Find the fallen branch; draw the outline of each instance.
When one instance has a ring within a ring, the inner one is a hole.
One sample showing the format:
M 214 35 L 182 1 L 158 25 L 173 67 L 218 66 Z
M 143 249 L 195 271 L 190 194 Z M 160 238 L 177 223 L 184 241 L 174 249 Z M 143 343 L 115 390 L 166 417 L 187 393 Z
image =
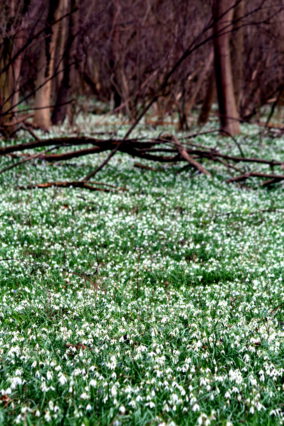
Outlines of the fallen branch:
M 188 154 L 187 150 L 184 148 L 175 136 L 172 137 L 175 145 L 180 155 L 193 167 L 199 171 L 199 172 L 208 176 L 210 176 L 210 174 L 201 164 L 194 160 L 194 158 Z
M 217 150 L 208 148 L 189 141 L 190 136 L 188 136 L 181 141 L 174 136 L 170 135 L 161 135 L 159 138 L 146 140 L 141 138 L 123 139 L 99 139 L 85 136 L 44 139 L 37 139 L 27 143 L 11 145 L 0 147 L 0 156 L 6 155 L 24 157 L 25 159 L 4 168 L 0 173 L 9 170 L 18 165 L 31 160 L 54 162 L 64 161 L 83 156 L 97 154 L 109 150 L 111 155 L 118 151 L 125 153 L 133 157 L 163 163 L 176 163 L 186 161 L 192 168 L 205 175 L 210 176 L 210 172 L 200 163 L 205 159 L 208 161 L 221 163 L 228 169 L 232 169 L 238 172 L 239 176 L 230 178 L 227 182 L 234 182 L 243 181 L 251 177 L 266 178 L 270 180 L 265 182 L 261 185 L 267 186 L 277 182 L 283 179 L 283 175 L 259 173 L 259 172 L 245 172 L 235 167 L 235 163 L 242 165 L 246 163 L 267 165 L 271 167 L 278 166 L 284 168 L 284 161 L 279 161 L 262 158 L 248 157 L 228 155 Z M 108 161 L 104 160 L 98 167 L 81 180 L 81 184 L 72 182 L 57 182 L 55 186 L 61 186 L 86 187 L 87 184 L 97 171 L 106 165 Z M 50 146 L 52 150 L 58 150 L 55 153 L 41 152 L 28 153 L 31 150 Z M 69 148 L 73 146 L 82 148 L 72 150 Z M 68 148 L 63 151 L 58 151 L 62 148 Z
M 134 165 L 134 167 L 146 170 L 155 171 L 155 172 L 160 171 L 156 168 L 154 168 L 150 166 L 142 164 L 142 163 L 135 162 Z
M 39 158 L 43 155 L 40 153 L 39 154 L 31 155 L 25 155 L 24 159 L 21 160 L 8 166 L 7 166 L 0 170 L 0 174 L 1 174 L 14 168 L 29 161 L 31 161 Z M 48 152 L 49 152 L 56 148 L 52 148 L 47 151 Z M 46 155 L 48 154 L 43 154 Z
M 116 149 L 134 156 L 142 157 L 146 153 L 154 152 L 153 148 L 158 145 L 165 144 L 169 144 L 176 149 L 169 149 L 160 147 L 157 151 L 164 152 L 169 152 L 173 153 L 177 151 L 185 161 L 184 156 L 177 150 L 177 146 L 173 141 L 173 136 L 168 139 L 158 138 L 153 140 L 133 139 L 124 140 L 114 139 L 99 139 L 88 137 L 80 136 L 78 137 L 55 138 L 38 140 L 22 144 L 16 144 L 0 147 L 0 156 L 32 149 L 53 146 L 58 148 L 82 145 L 92 145 L 92 148 L 84 148 L 83 150 L 71 151 L 53 155 L 49 157 L 42 154 L 39 158 L 48 161 L 57 161 L 90 154 L 94 154 L 108 150 L 112 151 Z M 182 147 L 182 152 L 192 156 L 209 159 L 213 161 L 219 158 L 229 161 L 238 162 L 266 164 L 272 166 L 284 166 L 284 161 L 269 160 L 260 158 L 241 157 L 224 154 L 214 149 L 205 149 L 205 147 L 187 142 Z M 160 157 L 151 156 L 151 160 L 160 161 Z M 173 157 L 168 157 L 169 162 L 173 161 Z M 164 157 L 165 162 L 167 157 Z
M 283 179 L 274 178 L 272 179 L 270 179 L 262 183 L 261 186 L 266 187 L 267 185 L 267 187 L 277 183 Z
M 255 172 L 249 172 L 244 174 L 227 180 L 228 183 L 238 182 L 246 180 L 252 177 L 267 178 L 272 180 L 276 182 L 278 182 L 282 180 L 284 180 L 284 175 L 266 174 L 267 173 Z M 264 184 L 266 185 L 269 183 L 265 182 Z
M 75 181 L 59 181 L 55 182 L 49 182 L 37 184 L 32 184 L 24 186 L 19 186 L 18 189 L 24 189 L 22 190 L 39 188 L 42 189 L 46 189 L 52 187 L 66 188 L 69 187 L 78 188 L 82 188 L 87 189 L 91 191 L 97 191 L 111 193 L 109 192 L 127 191 L 127 189 L 125 188 L 120 187 L 116 187 L 112 185 L 105 184 L 97 182 Z M 92 186 L 96 184 L 97 185 L 104 185 L 108 187 L 109 188 L 103 188 L 94 186 Z

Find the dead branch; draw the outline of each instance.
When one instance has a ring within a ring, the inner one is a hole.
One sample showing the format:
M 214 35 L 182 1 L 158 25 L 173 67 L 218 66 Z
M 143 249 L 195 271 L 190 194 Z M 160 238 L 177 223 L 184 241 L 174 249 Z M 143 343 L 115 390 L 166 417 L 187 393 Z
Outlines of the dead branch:
M 199 172 L 208 176 L 210 176 L 210 173 L 199 163 L 195 160 L 194 159 L 181 144 L 175 136 L 172 137 L 172 138 L 177 149 L 182 158 L 183 158 L 193 167 L 199 171 Z
M 159 148 L 159 152 L 169 152 L 173 153 L 178 151 L 181 157 L 184 158 L 177 149 L 177 145 L 173 141 L 173 137 L 165 139 L 161 138 L 150 140 L 145 140 L 136 138 L 124 140 L 118 139 L 99 139 L 82 136 L 75 137 L 70 137 L 43 139 L 21 144 L 16 144 L 0 147 L 0 156 L 32 149 L 46 147 L 50 146 L 65 147 L 85 145 L 91 145 L 95 148 L 88 148 L 78 151 L 55 154 L 49 157 L 45 157 L 42 153 L 42 159 L 49 161 L 59 161 L 61 155 L 63 160 L 88 154 L 97 153 L 108 150 L 112 151 L 114 148 L 131 155 L 141 155 L 152 152 L 154 147 L 157 153 L 155 146 L 168 143 L 175 149 L 170 150 L 165 148 Z M 202 146 L 188 142 L 184 144 L 184 152 L 191 156 L 196 156 L 200 158 L 206 158 L 213 161 L 219 158 L 229 161 L 238 162 L 266 164 L 272 166 L 284 166 L 284 161 L 267 160 L 267 159 L 227 155 L 220 152 L 215 149 L 206 149 Z M 151 160 L 161 161 L 160 156 L 151 156 Z M 170 156 L 167 161 L 171 162 L 174 160 Z M 193 150 L 192 146 L 196 147 Z
M 31 155 L 25 155 L 25 157 L 21 160 L 6 167 L 0 170 L 0 174 L 1 174 L 14 168 L 29 161 L 31 161 L 40 158 L 42 155 L 42 153 L 37 153 L 39 154 Z M 55 148 L 52 148 L 47 151 L 48 152 L 49 152 L 53 150 Z M 46 153 L 43 155 L 47 155 Z
M 11 169 L 19 164 L 32 160 L 54 162 L 64 161 L 83 156 L 101 153 L 108 150 L 112 155 L 118 151 L 125 153 L 133 157 L 163 163 L 174 163 L 185 161 L 193 168 L 200 173 L 210 176 L 210 172 L 199 162 L 205 159 L 208 161 L 221 163 L 228 169 L 233 169 L 241 175 L 231 178 L 227 182 L 238 182 L 243 181 L 251 177 L 266 178 L 270 180 L 261 184 L 265 186 L 278 182 L 283 179 L 282 175 L 261 173 L 259 172 L 248 172 L 244 173 L 234 165 L 246 163 L 267 165 L 271 167 L 278 166 L 284 169 L 284 161 L 278 161 L 264 158 L 236 156 L 226 154 L 221 152 L 216 149 L 211 149 L 188 140 L 189 136 L 184 138 L 183 142 L 179 141 L 175 136 L 169 135 L 162 135 L 156 139 L 149 139 L 137 138 L 122 140 L 124 139 L 101 139 L 85 136 L 61 137 L 46 139 L 37 139 L 27 143 L 20 144 L 16 144 L 0 147 L 0 155 L 19 156 L 23 156 L 24 159 L 15 164 L 5 167 L 0 173 Z M 72 182 L 56 182 L 54 186 L 77 186 L 81 185 L 86 188 L 87 183 L 94 175 L 95 170 L 81 180 L 81 184 Z M 45 147 L 52 147 L 44 152 L 40 152 L 26 153 L 25 151 Z M 81 149 L 70 150 L 70 147 L 81 146 Z M 108 163 L 104 161 L 99 167 L 103 167 Z M 54 153 L 49 153 L 50 150 L 59 150 Z M 65 148 L 65 151 L 60 151 L 61 148 Z
M 154 145 L 160 143 L 164 143 L 164 141 L 155 140 L 151 141 L 144 141 L 141 139 L 136 138 L 134 139 L 129 139 L 124 141 L 120 139 L 98 139 L 90 137 L 83 136 L 71 137 L 61 137 L 37 140 L 30 142 L 19 144 L 14 144 L 0 147 L 0 156 L 8 154 L 14 152 L 19 152 L 31 149 L 40 148 L 50 146 L 66 147 L 70 146 L 89 145 L 97 146 L 110 150 L 119 145 L 123 142 L 123 145 L 129 146 L 134 144 L 138 148 L 149 148 Z
M 50 162 L 64 161 L 75 158 L 92 154 L 97 154 L 97 153 L 105 151 L 105 149 L 101 149 L 97 147 L 93 148 L 85 149 L 56 154 L 43 154 L 39 155 L 38 159 Z
M 284 175 L 280 175 L 270 174 L 258 172 L 250 172 L 227 180 L 228 183 L 239 182 L 244 181 L 252 177 L 267 178 L 272 180 L 267 182 L 264 182 L 263 186 L 264 185 L 266 185 L 284 180 Z
M 277 178 L 273 178 L 275 179 L 270 179 L 262 183 L 261 186 L 266 187 L 268 187 L 279 182 L 281 180 Z
M 104 184 L 96 182 L 93 183 L 85 181 L 59 181 L 55 182 L 48 182 L 37 184 L 32 184 L 24 186 L 18 186 L 18 189 L 23 189 L 23 190 L 39 188 L 42 189 L 46 189 L 51 187 L 68 188 L 66 187 L 80 188 L 89 189 L 87 190 L 94 191 L 106 192 L 108 193 L 122 191 L 127 191 L 127 189 L 126 188 L 118 187 L 116 188 L 111 185 Z M 109 187 L 107 188 L 93 186 L 94 184 L 105 185 Z
M 134 165 L 134 167 L 146 170 L 155 171 L 155 172 L 159 171 L 159 169 L 151 167 L 152 166 L 145 165 L 141 163 L 135 162 Z

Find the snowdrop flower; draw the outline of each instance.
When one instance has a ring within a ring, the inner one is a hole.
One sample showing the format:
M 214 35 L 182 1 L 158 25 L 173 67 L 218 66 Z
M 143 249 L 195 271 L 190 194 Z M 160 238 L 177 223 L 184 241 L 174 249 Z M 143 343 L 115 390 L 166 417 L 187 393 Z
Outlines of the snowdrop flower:
M 88 394 L 85 392 L 81 394 L 80 397 L 82 399 L 86 400 L 90 398 Z
M 60 374 L 58 379 L 60 384 L 63 385 L 67 383 L 67 379 L 65 375 L 64 374 Z
M 196 403 L 195 403 L 192 408 L 192 412 L 193 410 L 195 412 L 200 410 L 200 406 Z

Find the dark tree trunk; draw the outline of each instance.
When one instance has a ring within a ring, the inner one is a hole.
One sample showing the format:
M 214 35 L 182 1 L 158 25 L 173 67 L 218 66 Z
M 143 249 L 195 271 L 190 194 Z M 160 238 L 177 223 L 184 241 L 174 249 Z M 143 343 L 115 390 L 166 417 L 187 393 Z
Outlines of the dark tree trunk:
M 239 111 L 240 104 L 242 99 L 243 72 L 244 46 L 244 29 L 242 26 L 242 18 L 244 17 L 245 7 L 244 0 L 241 0 L 235 7 L 233 19 L 234 23 L 233 25 L 235 30 L 232 35 L 231 46 L 232 44 L 232 68 L 233 72 L 234 92 L 237 106 Z
M 54 74 L 54 66 L 56 45 L 58 28 L 59 28 L 58 23 L 54 23 L 59 19 L 61 0 L 49 0 L 48 7 L 48 14 L 46 24 L 46 34 L 44 42 L 44 47 L 41 51 L 38 64 L 38 69 L 36 86 L 35 105 L 34 125 L 46 130 L 50 129 L 51 123 L 52 86 L 52 78 Z
M 200 112 L 198 119 L 198 125 L 202 126 L 206 124 L 208 122 L 212 106 L 214 99 L 216 96 L 216 89 L 214 76 L 215 74 L 214 68 L 209 77 L 209 79 L 205 96 Z
M 239 115 L 237 109 L 234 91 L 232 70 L 230 52 L 230 36 L 232 28 L 232 20 L 235 0 L 213 0 L 213 7 L 214 31 L 214 51 L 215 55 L 214 60 L 215 76 L 218 100 L 220 123 L 220 131 L 226 134 L 235 135 L 240 133 Z
M 63 76 L 59 88 L 54 110 L 52 116 L 52 124 L 58 124 L 62 123 L 70 112 L 72 108 L 71 102 L 72 89 L 72 85 L 74 82 L 75 65 L 74 63 L 76 55 L 76 37 L 78 29 L 78 15 L 76 11 L 77 7 L 78 0 L 70 0 L 70 13 L 68 25 L 68 32 L 67 36 L 64 50 L 63 55 Z

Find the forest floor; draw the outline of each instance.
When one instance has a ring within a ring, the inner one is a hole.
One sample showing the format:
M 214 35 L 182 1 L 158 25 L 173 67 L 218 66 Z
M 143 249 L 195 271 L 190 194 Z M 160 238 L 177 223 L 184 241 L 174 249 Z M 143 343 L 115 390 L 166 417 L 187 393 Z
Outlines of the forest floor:
M 269 189 L 263 188 L 253 179 L 243 187 L 226 183 L 227 171 L 220 166 L 210 178 L 185 170 L 180 173 L 181 165 L 163 165 L 142 161 L 153 170 L 140 169 L 132 157 L 118 153 L 97 176 L 96 180 L 128 190 L 106 193 L 71 188 L 17 189 L 19 185 L 57 180 L 79 179 L 100 163 L 106 154 L 51 165 L 35 160 L 0 175 L 0 283 L 0 424 L 128 425 L 284 425 L 283 383 L 284 369 L 284 217 L 283 184 L 279 183 Z M 246 126 L 240 143 L 247 154 L 283 160 L 283 139 L 258 138 L 255 128 Z M 205 135 L 197 141 L 207 146 L 217 146 L 234 153 L 238 149 L 231 139 Z M 159 134 L 159 129 L 144 129 L 142 125 L 137 131 Z M 95 123 L 95 130 L 106 128 Z M 1 168 L 9 162 L 3 158 Z M 64 134 L 64 128 L 55 132 Z

